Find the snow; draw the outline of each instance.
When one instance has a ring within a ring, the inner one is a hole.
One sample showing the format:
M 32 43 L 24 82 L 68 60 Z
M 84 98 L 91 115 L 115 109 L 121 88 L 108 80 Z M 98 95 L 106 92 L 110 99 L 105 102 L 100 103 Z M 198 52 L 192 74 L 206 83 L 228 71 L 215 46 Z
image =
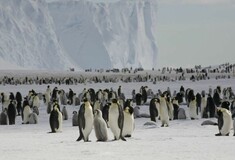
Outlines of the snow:
M 70 160 L 85 159 L 97 159 L 108 160 L 112 159 L 116 160 L 143 159 L 157 159 L 166 160 L 170 159 L 179 160 L 194 160 L 198 159 L 215 160 L 234 160 L 234 142 L 233 131 L 231 131 L 229 136 L 216 137 L 214 134 L 219 132 L 217 126 L 200 126 L 205 119 L 191 120 L 189 118 L 185 120 L 178 120 L 170 121 L 170 126 L 162 128 L 159 119 L 155 128 L 143 125 L 151 120 L 147 118 L 141 118 L 135 119 L 135 129 L 131 138 L 127 138 L 127 142 L 121 141 L 111 141 L 113 138 L 109 128 L 108 131 L 109 142 L 96 142 L 95 133 L 93 129 L 90 136 L 91 142 L 86 143 L 82 141 L 76 142 L 78 135 L 78 127 L 72 127 L 72 111 L 80 109 L 78 106 L 66 105 L 69 115 L 69 119 L 63 122 L 63 128 L 61 133 L 49 134 L 50 130 L 49 121 L 49 116 L 46 112 L 46 107 L 41 100 L 39 123 L 34 125 L 23 125 L 21 119 L 18 115 L 15 125 L 0 126 L 0 155 L 1 159 L 13 160 L 18 159 L 26 160 L 33 159 L 37 160 L 46 159 Z M 105 89 L 105 88 L 117 90 L 120 85 L 127 98 L 131 98 L 131 92 L 134 88 L 137 92 L 141 86 L 148 86 L 155 94 L 160 88 L 163 92 L 169 86 L 172 92 L 175 90 L 179 91 L 181 84 L 186 88 L 190 87 L 195 90 L 195 94 L 204 90 L 208 92 L 209 87 L 214 88 L 219 85 L 223 88 L 226 87 L 232 87 L 234 93 L 235 83 L 235 79 L 233 77 L 229 79 L 214 79 L 197 81 L 193 82 L 189 80 L 182 81 L 158 82 L 154 84 L 151 82 L 139 82 L 125 83 L 120 81 L 116 83 L 86 83 L 74 85 L 66 85 L 50 84 L 51 88 L 57 87 L 68 92 L 69 88 L 73 89 L 75 93 L 81 93 L 84 88 Z M 25 96 L 29 90 L 33 89 L 37 92 L 45 93 L 47 85 L 39 85 L 33 84 L 31 85 L 0 85 L 0 92 L 13 92 L 20 91 Z M 32 76 L 47 77 L 50 72 L 35 71 L 27 74 Z M 141 113 L 148 113 L 148 105 L 141 105 Z M 26 73 L 22 75 L 23 71 L 19 74 L 18 71 L 11 71 L 11 74 L 17 77 L 26 75 Z M 52 76 L 65 76 L 64 73 L 56 72 Z M 4 76 L 5 72 L 0 72 L 0 77 Z M 79 72 L 80 75 L 87 76 L 86 74 Z M 183 105 L 179 107 L 185 107 L 187 115 L 187 107 Z M 217 119 L 211 118 L 212 122 Z M 91 76 L 96 73 L 90 73 Z M 106 72 L 102 74 L 108 75 Z

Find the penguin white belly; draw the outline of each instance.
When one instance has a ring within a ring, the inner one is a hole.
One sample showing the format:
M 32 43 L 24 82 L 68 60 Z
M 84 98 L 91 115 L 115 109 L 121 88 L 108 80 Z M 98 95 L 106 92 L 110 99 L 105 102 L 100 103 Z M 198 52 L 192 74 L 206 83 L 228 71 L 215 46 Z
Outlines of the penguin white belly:
M 115 137 L 113 138 L 119 139 L 120 137 L 120 131 L 121 131 L 118 125 L 118 121 L 119 113 L 116 111 L 111 111 L 109 114 L 109 119 L 108 124 L 111 130 Z
M 57 131 L 55 132 L 61 132 L 62 130 L 62 123 L 63 119 L 62 114 L 59 110 L 58 113 L 58 119 L 59 125 L 58 129 L 54 129 Z
M 25 124 L 29 123 L 29 117 L 32 112 L 29 106 L 25 106 L 23 113 L 24 116 L 22 117 L 24 117 L 23 122 Z
M 169 111 L 168 110 L 169 114 L 169 117 L 172 121 L 173 119 L 173 109 L 174 111 L 173 104 L 172 103 L 168 103 L 169 109 L 168 107 Z
M 220 132 L 222 135 L 225 135 L 229 133 L 232 127 L 232 119 L 231 114 L 227 113 L 229 114 L 224 113 L 223 116 L 223 125 Z M 231 111 L 226 111 L 229 112 Z
M 122 135 L 124 136 L 129 135 L 131 136 L 133 132 L 134 128 L 134 118 L 133 114 L 131 115 L 128 113 L 124 112 L 124 121 Z
M 193 101 L 191 101 L 189 105 L 189 112 L 190 118 L 196 119 L 197 117 L 197 113 L 196 109 L 197 111 L 196 102 L 195 100 Z
M 87 109 L 84 114 L 86 115 L 84 115 L 85 119 L 85 126 L 84 130 L 82 127 L 82 132 L 84 136 L 84 138 L 87 142 L 88 138 L 88 137 L 92 130 L 93 126 L 93 119 L 94 121 L 92 109 L 87 110 L 89 109 Z
M 159 108 L 160 108 L 160 118 L 162 123 L 165 124 L 169 124 L 169 118 L 167 106 L 163 105 L 165 106 L 161 106 L 161 104 Z
M 207 106 L 206 102 L 207 103 L 205 98 L 202 98 L 201 105 L 201 117 L 203 117 L 203 114 L 206 108 L 206 104 Z

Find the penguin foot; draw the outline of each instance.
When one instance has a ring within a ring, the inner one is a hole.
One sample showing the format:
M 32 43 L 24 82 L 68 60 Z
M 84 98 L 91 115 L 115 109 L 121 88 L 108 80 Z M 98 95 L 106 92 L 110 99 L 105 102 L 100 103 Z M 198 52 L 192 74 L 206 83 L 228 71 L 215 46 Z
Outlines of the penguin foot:
M 76 141 L 79 141 L 83 139 L 84 138 L 80 135 Z
M 164 127 L 164 124 L 162 124 L 161 127 Z
M 235 132 L 234 135 L 232 136 L 235 136 Z
M 222 134 L 221 133 L 217 133 L 217 134 L 214 135 L 216 136 L 222 136 Z
M 121 140 L 126 141 L 126 139 L 125 138 L 121 136 L 121 138 L 120 136 Z
M 191 118 L 191 120 L 195 120 L 195 118 Z
M 227 133 L 226 136 L 229 136 L 229 133 Z
M 123 136 L 129 138 L 132 136 L 128 134 L 128 135 Z

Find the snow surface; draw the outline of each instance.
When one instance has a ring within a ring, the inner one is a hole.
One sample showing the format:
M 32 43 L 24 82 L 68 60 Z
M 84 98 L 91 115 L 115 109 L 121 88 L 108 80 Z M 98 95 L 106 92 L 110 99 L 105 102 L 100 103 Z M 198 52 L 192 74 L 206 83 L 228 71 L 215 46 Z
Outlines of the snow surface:
M 157 121 L 157 127 L 147 127 L 142 124 L 151 121 L 147 118 L 141 118 L 135 119 L 135 129 L 131 138 L 128 138 L 126 142 L 122 141 L 111 141 L 113 138 L 109 129 L 109 142 L 96 142 L 95 134 L 93 130 L 90 136 L 91 142 L 86 143 L 82 141 L 76 142 L 78 135 L 78 127 L 72 127 L 72 111 L 80 109 L 79 107 L 67 105 L 69 115 L 69 119 L 63 122 L 63 129 L 62 133 L 48 134 L 50 130 L 49 121 L 49 116 L 46 112 L 46 107 L 41 100 L 39 120 L 39 124 L 33 125 L 23 125 L 20 117 L 18 116 L 15 125 L 0 126 L 0 159 L 13 160 L 17 159 L 26 160 L 59 159 L 57 160 L 97 159 L 108 160 L 112 159 L 117 160 L 140 160 L 144 159 L 149 160 L 154 159 L 167 160 L 171 159 L 178 160 L 195 160 L 199 159 L 206 160 L 234 160 L 234 142 L 233 131 L 230 132 L 230 136 L 226 136 L 216 137 L 214 134 L 219 132 L 217 126 L 201 126 L 203 119 L 193 120 L 178 120 L 170 121 L 170 127 L 160 127 L 160 121 Z M 179 91 L 181 84 L 186 88 L 190 87 L 195 90 L 195 94 L 204 90 L 208 92 L 209 87 L 214 88 L 219 85 L 223 88 L 226 87 L 232 87 L 234 93 L 235 83 L 234 77 L 230 79 L 214 79 L 198 81 L 193 82 L 188 80 L 184 81 L 164 82 L 158 82 L 154 84 L 151 82 L 125 83 L 121 82 L 113 83 L 89 83 L 74 85 L 58 85 L 52 84 L 51 88 L 56 86 L 60 89 L 64 89 L 67 93 L 70 87 L 77 93 L 81 93 L 84 87 L 88 88 L 92 87 L 96 90 L 105 88 L 117 90 L 120 84 L 122 87 L 122 92 L 124 92 L 127 98 L 131 98 L 131 92 L 133 88 L 138 91 L 141 86 L 148 86 L 155 94 L 160 88 L 163 92 L 169 86 L 172 91 L 176 90 Z M 0 92 L 13 92 L 20 91 L 25 96 L 29 90 L 33 89 L 37 92 L 45 93 L 47 85 L 34 85 L 0 85 Z M 43 72 L 34 71 L 32 74 L 43 77 L 48 76 Z M 141 106 L 141 113 L 148 113 L 148 105 Z M 11 71 L 13 74 L 17 75 L 17 71 Z M 53 73 L 58 76 L 62 75 L 59 73 Z M 6 74 L 1 72 L 1 77 Z M 188 108 L 182 105 L 180 107 Z M 210 120 L 216 121 L 215 118 Z

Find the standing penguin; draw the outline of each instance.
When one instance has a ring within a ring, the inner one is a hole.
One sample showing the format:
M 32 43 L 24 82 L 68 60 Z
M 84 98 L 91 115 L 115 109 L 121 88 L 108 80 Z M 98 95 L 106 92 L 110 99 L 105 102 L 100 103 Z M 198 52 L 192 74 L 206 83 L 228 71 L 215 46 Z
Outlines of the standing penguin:
M 232 126 L 232 119 L 231 112 L 228 110 L 224 108 L 219 108 L 217 109 L 218 121 L 218 125 L 219 133 L 215 134 L 215 136 L 229 136 L 230 131 Z
M 0 117 L 0 125 L 7 125 L 8 123 L 7 110 L 6 108 L 1 112 Z
M 72 126 L 78 126 L 78 116 L 77 111 L 73 111 L 72 124 Z
M 16 113 L 16 109 L 14 103 L 13 105 L 13 101 L 10 101 L 10 105 L 9 103 L 7 113 L 9 120 L 9 125 L 11 125 L 15 124 Z
M 62 110 L 63 120 L 68 120 L 68 113 L 65 105 Z
M 124 119 L 123 111 L 121 107 L 118 103 L 117 99 L 113 99 L 111 104 L 109 108 L 109 113 L 108 124 L 114 136 L 114 140 L 119 140 L 120 138 L 124 141 L 126 141 L 126 140 L 122 135 Z
M 153 98 L 150 102 L 149 108 L 150 116 L 151 121 L 152 121 L 156 122 L 156 118 L 158 115 L 158 110 L 157 105 L 159 105 L 159 99 L 155 98 Z
M 173 111 L 173 117 L 174 121 L 176 119 L 178 119 L 179 106 L 177 97 L 176 97 L 174 98 L 173 98 L 172 102 L 174 110 Z
M 97 139 L 97 141 L 107 141 L 108 137 L 107 129 L 107 125 L 104 119 L 103 119 L 101 110 L 97 109 L 96 111 L 95 109 L 94 125 L 95 134 Z
M 85 141 L 83 142 L 88 142 L 89 140 L 89 136 L 92 130 L 93 126 L 93 119 L 94 121 L 93 115 L 93 111 L 91 106 L 90 103 L 86 97 L 84 100 L 84 102 L 81 106 L 79 110 L 78 119 L 79 125 L 78 123 L 79 128 L 79 132 L 80 134 L 77 140 L 78 141 L 80 141 L 82 139 Z
M 124 121 L 122 135 L 124 137 L 131 137 L 134 130 L 134 117 L 133 113 L 134 111 L 133 107 L 129 106 L 128 107 L 127 106 L 123 112 L 124 112 Z
M 62 114 L 59 110 L 59 106 L 56 102 L 53 106 L 53 108 L 50 114 L 50 115 L 49 119 L 51 130 L 50 134 L 51 133 L 61 132 L 62 130 L 62 123 L 63 119 L 62 118 Z
M 197 119 L 197 106 L 196 97 L 194 96 L 192 97 L 191 98 L 191 99 L 189 103 L 189 113 L 191 120 Z
M 160 118 L 162 123 L 161 127 L 165 127 L 164 126 L 168 127 L 169 125 L 169 118 L 168 109 L 167 107 L 165 95 L 162 94 L 159 99 L 160 101 L 160 108 L 159 106 L 160 114 Z

